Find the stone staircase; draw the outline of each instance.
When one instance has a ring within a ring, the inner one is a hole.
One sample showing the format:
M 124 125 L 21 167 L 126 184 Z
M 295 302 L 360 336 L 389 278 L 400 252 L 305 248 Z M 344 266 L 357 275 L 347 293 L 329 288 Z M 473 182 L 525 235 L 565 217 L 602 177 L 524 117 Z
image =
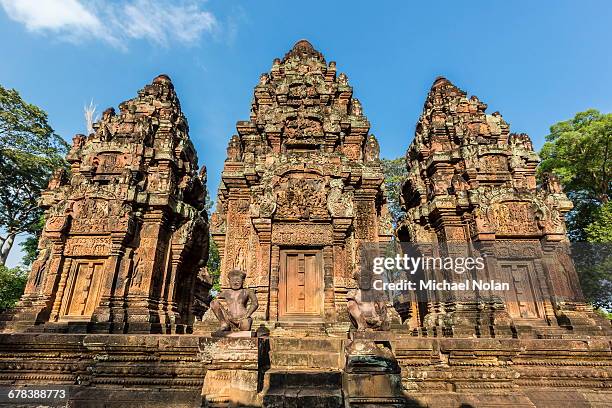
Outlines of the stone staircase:
M 319 408 L 344 408 L 342 388 L 342 372 L 338 370 L 296 370 L 270 369 L 266 374 L 265 384 L 268 388 L 263 399 L 263 407 L 270 408 L 300 407 Z
M 551 339 L 561 339 L 567 337 L 571 337 L 571 331 L 565 328 L 558 326 L 553 326 L 547 325 L 542 319 L 520 319 L 514 318 L 514 329 L 516 333 L 516 337 L 520 339 L 534 339 L 538 338 Z M 576 337 L 575 333 L 572 337 Z
M 342 387 L 344 360 L 344 339 L 328 337 L 293 337 L 283 336 L 283 330 L 274 333 L 269 337 L 270 351 L 270 369 L 265 373 L 264 382 L 264 395 L 263 399 L 264 407 L 271 408 L 291 407 L 336 408 L 344 407 Z
M 270 360 L 271 368 L 281 369 L 286 368 L 311 370 L 309 369 L 332 370 L 341 370 L 344 366 L 344 339 L 340 338 L 324 337 L 278 337 L 271 335 L 269 339 L 270 347 Z

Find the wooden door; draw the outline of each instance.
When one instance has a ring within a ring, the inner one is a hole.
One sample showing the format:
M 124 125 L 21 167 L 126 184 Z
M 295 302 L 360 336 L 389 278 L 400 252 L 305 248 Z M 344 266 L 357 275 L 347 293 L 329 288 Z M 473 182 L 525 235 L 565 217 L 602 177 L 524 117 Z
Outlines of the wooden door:
M 98 304 L 100 296 L 103 262 L 99 261 L 86 261 L 74 264 L 70 274 L 68 291 L 63 303 L 63 315 L 67 317 L 90 317 Z
M 539 297 L 537 293 L 535 282 L 532 281 L 532 272 L 529 264 L 523 263 L 502 263 L 501 266 L 503 273 L 504 280 L 510 283 L 510 290 L 505 297 L 508 311 L 511 317 L 518 318 L 538 318 L 542 317 L 539 309 Z
M 279 299 L 279 318 L 284 320 L 319 319 L 323 318 L 323 302 L 324 304 L 322 258 L 320 250 L 282 250 L 280 254 Z

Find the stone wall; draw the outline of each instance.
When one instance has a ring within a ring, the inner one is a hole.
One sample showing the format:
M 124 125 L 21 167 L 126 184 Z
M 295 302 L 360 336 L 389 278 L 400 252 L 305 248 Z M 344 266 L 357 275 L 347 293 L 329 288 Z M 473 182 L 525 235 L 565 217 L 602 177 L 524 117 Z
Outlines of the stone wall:
M 267 339 L 214 338 L 189 335 L 121 335 L 8 334 L 0 336 L 0 386 L 2 390 L 36 384 L 67 388 L 74 406 L 102 407 L 139 406 L 191 407 L 202 406 L 208 398 L 209 406 L 226 406 L 230 400 L 240 401 L 247 406 L 261 406 L 270 388 L 270 377 L 275 372 L 270 367 L 270 354 L 279 350 L 271 350 Z M 605 406 L 612 398 L 612 352 L 609 340 L 434 339 L 397 336 L 390 336 L 390 346 L 401 367 L 401 379 L 408 406 L 497 406 L 501 405 L 551 407 L 564 406 L 571 403 L 577 406 Z M 328 343 L 342 351 L 348 340 L 330 343 L 331 340 L 286 338 L 282 342 L 282 351 L 311 348 L 323 351 Z

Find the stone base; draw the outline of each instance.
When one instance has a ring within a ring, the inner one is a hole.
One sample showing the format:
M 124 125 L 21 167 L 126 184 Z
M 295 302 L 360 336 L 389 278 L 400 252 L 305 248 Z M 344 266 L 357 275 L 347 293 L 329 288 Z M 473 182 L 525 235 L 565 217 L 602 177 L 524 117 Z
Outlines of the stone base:
M 212 337 L 227 338 L 253 338 L 257 337 L 257 333 L 254 331 L 216 331 L 211 334 Z
M 342 375 L 340 371 L 329 370 L 325 371 L 317 370 L 273 370 L 266 372 L 265 393 L 263 400 L 263 406 L 269 408 L 301 407 L 326 408 L 343 408 Z
M 607 406 L 612 400 L 612 353 L 610 338 L 574 339 L 523 339 L 423 338 L 377 333 L 373 342 L 388 349 L 398 366 L 379 364 L 369 358 L 353 358 L 347 367 L 345 349 L 351 340 L 335 337 L 287 338 L 221 337 L 186 335 L 133 335 L 22 333 L 0 335 L 0 389 L 28 386 L 67 387 L 71 406 L 98 407 L 221 407 L 238 406 L 263 407 L 291 406 L 302 407 L 399 407 L 402 397 L 406 406 L 458 407 L 465 403 L 475 407 L 512 407 Z

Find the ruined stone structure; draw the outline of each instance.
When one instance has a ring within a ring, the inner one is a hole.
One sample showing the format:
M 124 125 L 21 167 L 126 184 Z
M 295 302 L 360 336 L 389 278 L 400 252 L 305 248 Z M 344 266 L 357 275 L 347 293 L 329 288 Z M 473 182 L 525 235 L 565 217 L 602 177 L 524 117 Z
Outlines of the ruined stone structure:
M 384 179 L 378 157 L 379 147 L 376 138 L 368 133 L 369 125 L 359 100 L 355 99 L 345 74 L 337 74 L 335 61 L 327 64 L 323 56 L 306 41 L 299 41 L 282 60 L 275 59 L 270 72 L 262 75 L 254 93 L 250 120 L 236 123 L 238 134 L 230 138 L 217 203 L 217 212 L 211 216 L 211 232 L 222 256 L 221 285 L 227 288 L 227 273 L 233 269 L 247 270 L 247 286 L 256 289 L 260 307 L 254 318 L 261 321 L 343 324 L 347 330 L 346 294 L 355 284 L 353 273 L 359 265 L 359 247 L 362 242 L 389 241 L 392 233 L 382 185 Z
M 33 265 L 23 297 L 10 319 L 9 330 L 24 327 L 38 331 L 89 331 L 118 333 L 129 332 L 185 332 L 193 321 L 192 306 L 195 293 L 202 293 L 201 286 L 206 293 L 211 284 L 201 277 L 207 259 L 208 237 L 208 221 L 204 208 L 206 168 L 198 175 L 197 156 L 188 135 L 188 127 L 172 83 L 166 75 L 160 75 L 135 98 L 121 103 L 118 116 L 112 107 L 103 112 L 101 120 L 94 125 L 95 132 L 88 136 L 76 135 L 67 159 L 70 165 L 70 176 L 60 170 L 50 181 L 48 190 L 43 194 L 42 205 L 46 210 L 46 222 L 39 245 L 40 255 Z
M 71 175 L 55 174 L 43 199 L 48 218 L 24 296 L 15 311 L 4 315 L 0 340 L 0 407 L 4 406 L 4 390 L 36 385 L 64 387 L 73 407 L 318 407 L 339 408 L 511 406 L 516 407 L 611 406 L 612 358 L 610 323 L 598 317 L 584 304 L 567 245 L 563 215 L 572 207 L 553 176 L 546 178 L 543 188 L 536 187 L 535 170 L 538 160 L 527 135 L 511 133 L 499 113 L 485 114 L 486 105 L 441 78 L 434 83 L 407 154 L 408 175 L 400 193 L 406 215 L 396 229 L 396 237 L 426 254 L 483 255 L 486 260 L 485 277 L 513 283 L 510 291 L 468 291 L 462 296 L 428 292 L 426 298 L 396 298 L 394 304 L 370 297 L 363 280 L 364 262 L 358 253 L 368 243 L 389 243 L 393 234 L 386 207 L 378 144 L 346 78 L 304 39 L 259 79 L 249 121 L 237 123 L 238 134 L 231 137 L 210 231 L 222 255 L 221 296 L 209 304 L 207 275 L 208 223 L 204 209 L 205 173 L 197 174 L 197 160 L 174 89 L 167 76 L 159 76 L 135 98 L 120 105 L 119 115 L 107 109 L 92 136 L 76 136 L 69 156 Z M 454 280 L 449 271 L 424 269 L 427 278 Z
M 528 135 L 511 133 L 509 126 L 498 112 L 486 114 L 487 105 L 474 96 L 470 97 L 443 77 L 434 82 L 425 103 L 424 110 L 417 124 L 415 137 L 406 154 L 408 174 L 402 186 L 401 203 L 406 214 L 397 229 L 399 239 L 419 245 L 426 254 L 443 251 L 457 255 L 483 256 L 486 260 L 486 270 L 479 274 L 489 280 L 511 283 L 511 291 L 473 291 L 460 298 L 432 293 L 413 321 L 422 324 L 430 336 L 437 330 L 453 336 L 510 337 L 559 336 L 570 333 L 595 334 L 610 327 L 584 303 L 574 267 L 570 258 L 563 215 L 573 207 L 553 175 L 546 176 L 544 186 L 536 187 L 536 167 L 539 161 Z M 466 276 L 427 270 L 430 279 L 463 281 Z

